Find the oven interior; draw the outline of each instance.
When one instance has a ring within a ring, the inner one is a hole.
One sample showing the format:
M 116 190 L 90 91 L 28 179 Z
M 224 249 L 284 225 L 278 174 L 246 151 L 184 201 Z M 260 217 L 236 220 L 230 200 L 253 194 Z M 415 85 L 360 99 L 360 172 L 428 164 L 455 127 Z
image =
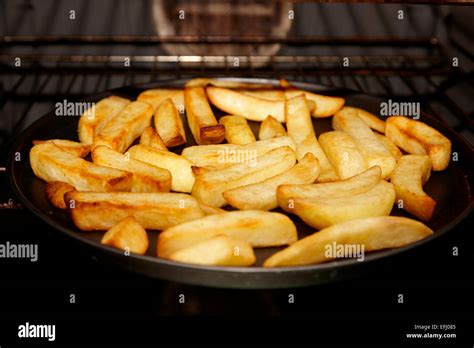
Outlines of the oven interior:
M 474 92 L 473 7 L 396 4 L 364 4 L 245 1 L 176 1 L 158 0 L 138 2 L 105 0 L 100 2 L 87 1 L 23 0 L 19 1 L 1 0 L 0 5 L 0 29 L 2 36 L 0 43 L 0 116 L 1 167 L 5 166 L 9 144 L 19 132 L 52 108 L 55 103 L 66 98 L 75 100 L 103 91 L 126 85 L 181 78 L 222 76 L 280 78 L 350 89 L 392 100 L 421 102 L 421 109 L 447 124 L 472 144 L 474 140 L 474 104 L 471 97 Z M 153 297 L 163 315 L 204 313 L 215 315 L 225 306 L 242 316 L 252 307 L 276 314 L 291 310 L 281 306 L 280 292 L 241 295 L 244 300 L 229 304 L 224 293 L 210 290 L 203 296 L 199 289 L 192 291 L 188 306 L 178 308 L 170 304 L 168 299 L 189 288 L 175 284 L 161 283 L 160 296 Z M 50 269 L 55 264 L 59 273 L 51 278 L 52 284 L 64 284 L 64 279 L 81 278 L 110 288 L 122 283 L 123 273 L 100 268 L 97 274 L 84 270 L 85 265 L 98 268 L 95 258 L 75 266 L 58 265 L 58 258 L 71 258 L 81 251 L 48 246 L 42 269 Z M 0 194 L 0 213 L 6 224 L 5 238 L 19 239 L 18 232 L 47 245 L 54 233 L 48 231 L 44 241 L 34 229 L 46 227 L 33 220 L 15 199 L 8 187 L 7 178 L 0 172 L 2 183 Z M 382 280 L 389 287 L 406 280 L 423 287 L 438 282 L 428 274 L 425 278 L 395 270 L 395 266 L 385 265 L 376 280 L 364 278 L 364 290 Z M 447 278 L 464 279 L 469 268 L 460 268 L 464 261 L 472 266 L 474 256 L 471 251 L 461 260 L 447 261 L 441 258 L 438 266 L 454 270 Z M 465 221 L 451 240 L 444 239 L 430 251 L 441 254 L 453 245 L 470 243 L 463 232 L 469 231 L 469 221 Z M 345 284 L 335 289 L 322 286 L 321 291 L 327 296 L 342 294 Z M 18 265 L 27 278 L 38 279 L 45 275 Z M 378 303 L 380 296 L 370 292 L 364 295 L 355 290 L 356 295 Z M 323 300 L 318 300 L 304 310 L 327 308 Z M 127 279 L 144 284 L 150 282 L 129 274 Z M 15 279 L 18 268 L 4 273 Z M 418 263 L 419 259 L 412 255 L 406 262 Z M 309 289 L 299 293 L 310 298 Z M 354 305 L 347 299 L 347 307 Z

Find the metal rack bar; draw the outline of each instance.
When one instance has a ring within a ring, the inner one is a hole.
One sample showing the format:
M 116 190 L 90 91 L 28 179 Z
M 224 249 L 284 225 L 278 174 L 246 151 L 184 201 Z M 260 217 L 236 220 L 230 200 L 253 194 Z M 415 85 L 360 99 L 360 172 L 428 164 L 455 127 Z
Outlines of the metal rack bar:
M 436 47 L 439 45 L 439 41 L 433 37 L 415 38 L 403 38 L 395 36 L 346 36 L 342 37 L 334 36 L 225 36 L 131 36 L 124 35 L 110 36 L 46 36 L 42 35 L 38 36 L 14 36 L 6 35 L 0 41 L 0 45 L 21 45 L 25 46 L 40 45 L 115 45 L 119 44 L 130 45 L 153 45 L 166 43 L 175 44 L 183 43 L 184 44 L 275 44 L 298 45 L 323 45 L 338 46 L 342 45 L 375 46 L 389 46 L 394 47 L 398 46 L 407 47 L 413 46 Z
M 17 134 L 17 133 L 21 128 L 24 122 L 27 117 L 30 110 L 36 101 L 34 99 L 29 102 L 29 103 L 18 120 L 15 124 L 13 128 L 12 134 Z M 43 82 L 38 89 L 35 90 L 34 95 L 41 93 L 49 82 L 51 78 L 51 75 L 47 75 Z
M 446 125 L 448 125 L 448 123 L 445 119 L 445 118 L 438 114 L 431 105 L 429 101 L 425 101 L 424 103 L 423 101 L 423 108 L 429 112 L 430 114 L 434 116 L 440 121 Z M 412 92 L 419 95 L 420 93 L 417 89 L 414 84 L 411 80 L 404 76 L 401 76 L 402 81 L 407 85 Z M 410 59 L 405 59 L 404 64 L 408 66 L 416 67 L 415 63 L 409 60 Z M 435 83 L 433 87 L 437 87 Z M 438 87 L 434 89 L 438 90 Z M 426 74 L 424 77 L 426 78 Z
M 472 131 L 474 132 L 474 120 L 466 113 L 464 111 L 454 100 L 445 93 L 443 93 L 441 97 L 442 97 L 443 101 L 448 107 L 450 109 L 453 111 L 455 116 L 461 121 L 463 125 L 467 127 Z M 459 127 L 457 131 L 461 130 Z
M 382 78 L 379 74 L 372 74 L 374 75 L 376 80 L 379 84 L 386 92 L 386 94 L 392 94 L 393 96 L 393 91 L 391 87 L 387 82 L 386 80 Z M 368 70 L 370 64 L 366 58 L 365 60 L 365 64 Z
M 356 76 L 352 74 L 350 74 L 350 77 L 357 89 L 363 92 L 364 90 L 365 92 L 365 90 L 362 85 L 358 81 Z
M 22 84 L 25 80 L 27 75 L 21 75 L 18 79 L 17 81 L 11 89 L 3 93 L 3 98 L 1 98 L 0 103 L 0 109 L 5 105 L 8 99 L 8 96 L 13 95 L 15 94 L 18 89 Z
M 435 82 L 431 76 L 425 75 L 424 77 L 428 83 L 436 89 L 437 93 L 436 93 L 440 100 L 443 100 L 452 111 L 454 116 L 460 121 L 463 126 L 454 127 L 456 131 L 461 131 L 464 125 L 466 127 L 471 131 L 474 132 L 474 121 L 473 117 L 462 110 L 456 102 L 450 97 L 446 93 L 447 88 L 445 86 L 450 84 L 443 83 L 439 85 Z
M 337 46 L 361 46 L 369 49 L 385 46 L 398 49 L 397 54 L 392 55 L 370 54 L 349 56 L 351 67 L 342 67 L 340 55 L 325 55 L 233 56 L 121 55 L 96 55 L 74 54 L 70 55 L 50 54 L 22 54 L 22 67 L 11 67 L 13 54 L 6 53 L 0 54 L 0 66 L 3 75 L 22 76 L 10 90 L 8 99 L 14 101 L 53 101 L 64 96 L 62 85 L 52 92 L 45 93 L 43 87 L 36 93 L 22 94 L 18 92 L 27 79 L 22 77 L 30 75 L 36 78 L 43 76 L 73 76 L 66 90 L 72 99 L 88 93 L 85 88 L 86 82 L 93 78 L 98 78 L 94 91 L 102 89 L 110 89 L 115 77 L 122 77 L 122 86 L 144 78 L 150 81 L 154 81 L 165 78 L 175 78 L 201 76 L 229 76 L 284 77 L 326 84 L 335 87 L 346 87 L 346 75 L 356 88 L 364 92 L 368 91 L 371 85 L 370 81 L 375 81 L 381 86 L 381 95 L 389 95 L 398 98 L 392 83 L 394 78 L 399 78 L 413 94 L 421 94 L 412 78 L 442 75 L 443 81 L 440 85 L 434 84 L 436 91 L 443 90 L 451 83 L 458 81 L 462 73 L 450 80 L 453 73 L 442 45 L 434 38 L 409 39 L 393 37 L 316 37 L 312 36 L 298 37 L 271 37 L 251 36 L 234 38 L 225 36 L 213 37 L 187 36 L 176 37 L 86 36 L 63 37 L 59 36 L 7 36 L 0 39 L 0 47 L 5 52 L 19 46 L 45 47 L 62 45 L 87 47 L 93 45 L 113 45 L 119 48 L 123 45 L 145 46 L 160 43 L 221 44 L 267 44 L 276 43 L 305 48 L 316 45 Z M 455 101 L 446 99 L 448 105 L 454 104 L 453 111 L 472 131 L 472 119 L 457 106 Z M 123 64 L 125 56 L 131 58 L 131 66 L 125 70 Z M 411 48 L 422 49 L 427 53 L 406 51 Z M 234 58 L 239 58 L 239 67 L 233 67 Z M 433 99 L 434 95 L 421 95 L 425 100 Z M 74 88 L 79 82 L 81 87 L 78 91 Z M 31 106 L 26 109 L 25 114 L 29 112 Z M 432 113 L 433 109 L 426 103 Z M 22 115 L 21 123 L 26 116 Z
M 232 56 L 219 55 L 215 56 L 191 56 L 163 55 L 84 55 L 73 54 L 69 55 L 49 54 L 21 54 L 22 61 L 27 63 L 32 62 L 55 63 L 59 61 L 66 63 L 110 63 L 123 64 L 124 58 L 130 58 L 131 62 L 136 63 L 182 63 L 193 64 L 201 66 L 203 62 L 223 65 L 227 63 L 232 64 L 236 58 L 242 63 L 266 64 L 273 60 L 277 64 L 289 64 L 296 60 L 300 63 L 314 63 L 318 62 L 321 64 L 339 64 L 341 60 L 341 56 L 337 55 L 290 55 L 268 56 L 261 55 L 245 56 L 232 55 Z M 374 54 L 372 55 L 348 55 L 352 66 L 356 63 L 362 65 L 368 62 L 374 67 L 381 68 L 387 59 L 401 62 L 406 59 L 407 55 L 386 55 Z M 446 62 L 445 57 L 433 55 L 434 56 L 416 55 L 409 55 L 410 60 L 433 64 L 429 68 L 440 66 Z M 10 65 L 16 54 L 1 54 L 0 61 L 7 68 L 21 69 L 21 67 L 14 67 Z M 416 69 L 425 70 L 420 67 Z M 132 67 L 137 64 L 131 64 Z

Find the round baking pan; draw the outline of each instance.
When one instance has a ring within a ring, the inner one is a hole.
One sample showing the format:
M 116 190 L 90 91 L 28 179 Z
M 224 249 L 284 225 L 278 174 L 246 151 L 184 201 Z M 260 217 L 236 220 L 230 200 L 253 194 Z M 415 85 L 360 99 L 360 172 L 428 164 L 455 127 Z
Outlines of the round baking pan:
M 278 288 L 311 285 L 329 282 L 367 272 L 369 264 L 430 242 L 453 228 L 472 211 L 474 154 L 470 145 L 461 137 L 443 123 L 426 114 L 422 114 L 420 120 L 435 128 L 451 140 L 453 152 L 457 153 L 458 161 L 452 161 L 446 170 L 439 172 L 433 172 L 424 190 L 438 202 L 433 219 L 426 224 L 435 231 L 433 235 L 416 243 L 400 248 L 368 253 L 362 262 L 352 259 L 342 259 L 322 264 L 292 267 L 272 268 L 260 267 L 265 259 L 282 248 L 268 248 L 256 249 L 257 263 L 252 267 L 218 267 L 193 265 L 174 262 L 156 257 L 156 242 L 159 231 L 149 231 L 150 246 L 146 255 L 142 256 L 133 254 L 127 256 L 121 251 L 99 243 L 104 232 L 82 232 L 74 226 L 67 212 L 53 207 L 45 197 L 45 182 L 35 177 L 30 166 L 29 155 L 33 140 L 58 138 L 78 141 L 77 130 L 78 117 L 56 116 L 52 110 L 32 124 L 15 140 L 10 153 L 8 170 L 12 187 L 25 207 L 60 233 L 74 239 L 82 246 L 89 246 L 98 257 L 135 272 L 162 279 L 205 286 L 236 288 Z M 346 97 L 346 105 L 360 107 L 378 115 L 381 99 L 345 90 L 337 90 L 318 85 L 294 82 L 295 87 L 319 93 Z M 151 88 L 182 87 L 187 80 L 174 80 L 124 87 L 89 97 L 83 101 L 97 101 L 112 94 L 135 99 L 142 90 Z M 331 119 L 313 119 L 313 124 L 317 134 L 331 130 Z M 297 227 L 300 238 L 312 234 L 315 230 L 301 222 L 297 217 L 291 216 Z M 278 80 L 260 79 L 226 78 L 225 80 L 278 85 Z M 392 215 L 412 217 L 394 206 Z M 196 145 L 192 136 L 186 128 L 188 139 L 186 146 Z M 259 122 L 249 122 L 253 131 L 258 134 Z M 172 148 L 172 152 L 181 153 L 183 147 Z M 218 118 L 224 114 L 216 109 L 215 113 Z M 18 152 L 21 160 L 16 162 Z

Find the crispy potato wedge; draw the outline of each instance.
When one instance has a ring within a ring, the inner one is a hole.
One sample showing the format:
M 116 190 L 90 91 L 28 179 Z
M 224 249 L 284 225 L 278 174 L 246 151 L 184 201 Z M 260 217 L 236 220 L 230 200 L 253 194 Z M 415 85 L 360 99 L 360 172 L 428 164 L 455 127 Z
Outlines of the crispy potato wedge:
M 337 255 L 335 252 L 328 254 L 328 248 L 334 248 L 334 245 L 360 246 L 364 247 L 363 251 L 367 252 L 385 249 L 401 247 L 415 242 L 425 238 L 433 234 L 433 231 L 422 223 L 408 218 L 392 216 L 383 216 L 354 220 L 331 226 L 302 239 L 283 250 L 273 255 L 264 262 L 264 267 L 273 267 L 292 266 L 314 264 L 325 262 L 335 259 Z
M 170 255 L 169 259 L 174 261 L 193 264 L 217 266 L 250 266 L 255 263 L 256 259 L 254 252 L 250 244 L 242 240 L 234 239 L 224 235 L 219 235 L 183 249 L 177 251 Z
M 200 203 L 201 208 L 205 215 L 212 215 L 224 213 L 226 212 L 226 210 L 219 208 L 213 207 Z
M 253 90 L 264 89 L 272 89 L 274 86 L 270 84 L 261 84 L 242 82 L 233 81 L 224 79 L 200 78 L 195 78 L 188 81 L 185 85 L 185 87 L 205 87 L 209 85 L 219 87 L 239 89 Z
M 238 89 L 237 91 L 244 94 L 255 97 L 268 100 L 275 101 L 283 101 L 286 99 L 284 91 L 280 89 Z
M 153 112 L 155 112 L 161 103 L 168 98 L 172 100 L 175 106 L 180 113 L 184 113 L 185 109 L 184 97 L 184 93 L 183 89 L 162 88 L 158 89 L 153 89 L 147 90 L 139 94 L 137 101 L 145 102 L 151 105 L 153 109 Z
M 232 163 L 224 165 L 216 165 L 218 166 L 210 165 L 202 167 L 194 166 L 193 165 L 192 170 L 195 176 L 203 174 L 207 172 L 224 169 L 236 164 L 236 163 L 253 162 L 255 163 L 257 157 L 253 156 L 249 156 L 249 158 L 245 160 L 243 160 L 239 159 L 235 161 L 231 160 L 233 162 Z
M 271 210 L 278 207 L 276 191 L 278 186 L 284 184 L 312 184 L 317 178 L 320 172 L 319 162 L 312 153 L 307 153 L 296 165 L 287 171 L 257 183 L 239 187 L 231 190 L 224 191 L 223 195 L 225 200 L 232 206 L 241 210 Z
M 149 146 L 159 150 L 167 150 L 167 148 L 165 144 L 158 133 L 157 133 L 155 129 L 151 127 L 146 127 L 148 128 L 145 128 L 140 138 L 139 144 Z
M 47 182 L 54 181 L 61 181 L 70 184 L 80 191 L 95 191 L 99 192 L 118 191 L 130 191 L 132 183 L 132 174 L 125 171 L 101 166 L 94 164 L 63 150 L 59 147 L 52 143 L 45 143 L 33 146 L 30 152 L 30 164 L 35 175 L 43 180 Z
M 310 100 L 306 99 L 306 102 L 308 106 L 308 108 L 311 114 L 316 108 L 316 103 L 312 100 Z
M 298 198 L 309 199 L 317 198 L 353 196 L 369 190 L 375 187 L 381 179 L 381 172 L 380 167 L 374 166 L 356 176 L 340 181 L 327 183 L 307 184 L 296 185 L 292 184 L 280 185 L 277 189 L 277 199 L 280 207 L 287 212 L 292 213 L 294 209 L 294 199 Z
M 285 122 L 284 107 L 284 101 L 272 100 L 263 99 L 238 92 L 230 89 L 210 86 L 205 89 L 212 104 L 221 110 L 229 114 L 242 116 L 249 120 L 256 121 L 263 121 L 268 115 L 272 115 L 278 122 Z
M 46 195 L 48 200 L 51 204 L 57 208 L 61 209 L 65 209 L 67 208 L 66 204 L 64 200 L 64 195 L 68 192 L 77 190 L 71 185 L 67 183 L 59 181 L 49 181 L 46 186 Z
M 246 145 L 228 144 L 193 146 L 185 148 L 182 152 L 182 156 L 194 163 L 198 167 L 203 167 L 214 170 L 226 168 L 235 164 L 254 160 L 258 157 L 274 149 L 281 147 L 288 146 L 295 150 L 296 148 L 293 140 L 289 137 L 280 137 L 261 141 L 257 141 Z
M 255 136 L 249 126 L 246 119 L 242 116 L 228 115 L 229 116 L 224 116 L 219 119 L 219 123 L 225 127 L 225 138 L 228 143 L 232 144 L 245 145 L 256 141 Z
M 304 95 L 301 94 L 285 102 L 285 111 L 286 123 L 288 134 L 294 141 L 296 145 L 296 153 L 298 159 L 302 159 L 305 154 L 309 152 L 313 154 L 319 161 L 321 169 L 321 173 L 317 181 L 323 182 L 340 180 L 317 140 L 308 107 L 306 103 L 306 99 Z
M 92 147 L 88 144 L 61 139 L 52 139 L 50 140 L 33 140 L 32 144 L 37 145 L 45 143 L 52 143 L 64 150 L 78 157 L 83 158 L 88 155 Z
M 347 113 L 348 117 L 356 115 L 365 123 L 372 129 L 380 133 L 385 134 L 385 121 L 379 118 L 375 115 L 369 112 L 362 109 L 353 107 L 345 106 L 339 113 Z
M 172 177 L 171 188 L 173 191 L 184 192 L 191 192 L 194 182 L 194 175 L 191 168 L 193 164 L 192 162 L 181 156 L 168 151 L 159 150 L 145 145 L 136 145 L 131 147 L 127 153 L 129 154 L 131 158 L 147 163 L 157 167 L 166 169 L 171 173 Z
M 390 139 L 383 135 L 382 134 L 374 133 L 377 137 L 380 142 L 387 148 L 394 158 L 398 161 L 403 155 L 401 151 Z
M 273 117 L 269 115 L 263 121 L 260 126 L 259 133 L 258 138 L 259 136 L 259 140 L 265 140 L 278 137 L 282 137 L 287 135 L 287 133 L 283 125 L 279 122 Z
M 108 230 L 124 219 L 129 216 L 133 216 L 136 220 L 143 228 L 148 229 L 162 230 L 184 222 L 200 218 L 204 216 L 199 204 L 195 198 L 187 194 L 177 193 L 142 193 L 120 192 L 99 193 L 95 192 L 80 192 L 76 191 L 66 193 L 65 197 L 65 201 L 73 221 L 77 228 L 84 231 L 103 230 Z
M 81 143 L 91 145 L 93 144 L 95 135 L 99 133 L 106 124 L 123 110 L 131 101 L 127 99 L 116 96 L 111 96 L 101 100 L 92 108 L 86 110 L 79 120 L 78 129 L 78 135 Z
M 218 124 L 208 101 L 204 87 L 191 87 L 185 89 L 184 95 L 186 108 L 186 113 L 189 127 L 197 144 L 201 145 L 204 144 L 217 144 L 223 142 L 225 135 L 225 129 L 223 125 Z
M 227 203 L 222 192 L 238 187 L 263 181 L 269 178 L 284 172 L 294 166 L 296 159 L 294 151 L 289 147 L 282 147 L 270 151 L 263 155 L 257 158 L 255 162 L 252 161 L 236 164 L 230 167 L 219 170 L 207 172 L 197 176 L 192 191 L 192 195 L 196 197 L 199 201 L 210 206 L 217 207 L 221 207 Z
M 144 255 L 148 249 L 149 243 L 147 234 L 145 230 L 136 220 L 133 216 L 128 216 L 106 232 L 101 240 L 101 244 L 108 245 L 123 250 L 142 255 Z
M 127 149 L 142 133 L 150 124 L 151 118 L 153 114 L 153 109 L 149 104 L 142 102 L 132 102 L 125 107 L 122 111 L 107 123 L 94 139 L 94 146 L 104 145 L 122 153 L 126 151 Z
M 426 194 L 423 190 L 423 186 L 430 176 L 431 168 L 431 161 L 428 155 L 406 155 L 401 157 L 391 176 L 391 181 L 394 186 L 397 197 L 397 200 L 402 200 L 403 204 L 403 209 L 407 211 L 423 221 L 427 221 L 432 218 L 436 204 L 435 200 Z
M 239 89 L 238 92 L 251 96 L 272 101 L 284 101 L 287 99 L 284 91 L 275 89 L 257 89 L 251 90 Z M 311 113 L 316 109 L 316 103 L 312 100 L 307 100 L 308 107 Z
M 213 170 L 217 170 L 219 168 L 209 167 L 204 167 L 192 166 L 191 168 L 193 173 L 195 176 L 200 175 L 209 171 Z
M 154 123 L 157 131 L 167 148 L 181 145 L 186 143 L 186 136 L 182 120 L 176 107 L 171 99 L 167 98 L 159 105 L 154 115 Z
M 393 207 L 396 195 L 392 184 L 382 180 L 368 191 L 351 196 L 339 197 L 321 197 L 308 199 L 306 198 L 295 198 L 293 212 L 303 220 L 307 224 L 315 228 L 320 229 L 339 223 L 362 218 L 389 215 Z
M 309 102 L 314 102 L 316 107 L 313 110 L 311 114 L 313 117 L 320 118 L 329 117 L 333 115 L 342 108 L 345 102 L 344 98 L 328 96 L 321 95 L 310 92 L 300 90 L 296 89 L 290 89 L 285 91 L 285 95 L 288 100 L 302 94 L 304 94 Z
M 315 103 L 316 107 L 312 110 L 311 115 L 316 118 L 329 117 L 333 115 L 344 106 L 345 101 L 344 98 L 330 96 L 326 96 L 314 93 L 301 90 L 291 86 L 286 80 L 280 80 L 281 87 L 286 89 L 285 92 L 285 97 L 288 99 L 294 98 L 294 97 L 299 95 L 304 94 L 307 100 Z
M 343 109 L 335 114 L 333 118 L 332 125 L 335 130 L 344 132 L 351 136 L 364 157 L 368 168 L 377 165 L 382 169 L 382 178 L 388 178 L 395 167 L 396 161 L 387 148 L 382 144 L 374 133 L 366 123 L 354 112 L 346 111 L 344 107 Z
M 432 170 L 437 171 L 444 170 L 449 164 L 451 153 L 451 143 L 449 139 L 433 128 L 422 122 L 413 120 L 402 116 L 394 116 L 388 118 L 386 122 L 386 137 L 392 141 L 403 150 L 411 154 L 429 155 L 432 165 Z
M 297 233 L 296 228 L 292 221 L 284 214 L 269 212 L 248 210 L 246 211 L 234 211 L 216 215 L 212 215 L 184 223 L 168 229 L 159 234 L 157 248 L 157 256 L 164 258 L 169 258 L 173 253 L 219 235 L 225 235 L 231 238 L 247 242 L 253 247 L 268 247 L 285 245 L 293 243 L 297 240 Z
M 92 159 L 94 163 L 102 166 L 124 170 L 133 173 L 131 192 L 169 192 L 171 188 L 172 177 L 170 172 L 166 169 L 160 168 L 153 165 L 130 158 L 130 156 L 122 154 L 105 146 L 96 146 L 92 153 Z
M 364 157 L 355 143 L 349 135 L 343 132 L 334 131 L 324 133 L 319 136 L 319 143 L 333 168 L 335 169 L 338 176 L 343 180 L 354 176 L 363 172 L 367 169 L 366 163 Z

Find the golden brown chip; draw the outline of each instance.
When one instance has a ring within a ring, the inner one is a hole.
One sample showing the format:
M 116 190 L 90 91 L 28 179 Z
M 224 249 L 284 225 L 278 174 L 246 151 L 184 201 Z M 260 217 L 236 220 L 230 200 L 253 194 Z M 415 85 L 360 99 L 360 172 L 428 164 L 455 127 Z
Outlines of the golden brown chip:
M 307 153 L 297 164 L 287 171 L 257 183 L 238 187 L 230 190 L 224 191 L 223 195 L 226 201 L 232 206 L 241 210 L 271 210 L 278 207 L 277 194 L 277 186 L 284 184 L 311 184 L 316 180 L 319 175 L 320 171 L 319 161 L 311 153 Z
M 397 199 L 403 204 L 403 209 L 409 212 L 418 218 L 424 221 L 428 221 L 432 218 L 436 204 L 435 200 L 426 194 L 423 190 L 423 186 L 430 176 L 431 168 L 431 161 L 428 155 L 406 155 L 401 157 L 391 176 L 391 181 L 394 186 L 397 195 Z
M 191 87 L 185 89 L 184 95 L 186 108 L 186 113 L 189 127 L 197 144 L 217 144 L 223 142 L 225 135 L 225 129 L 223 125 L 219 125 L 209 104 L 204 87 Z
M 121 153 L 125 152 L 128 148 L 142 133 L 150 124 L 151 118 L 153 114 L 153 109 L 149 104 L 137 101 L 129 104 L 116 116 L 108 122 L 100 132 L 94 137 L 94 146 L 105 145 Z
M 385 146 L 380 141 L 375 134 L 370 128 L 358 115 L 354 110 L 350 111 L 344 108 L 335 114 L 333 118 L 332 125 L 335 130 L 347 133 L 354 141 L 364 157 L 368 168 L 376 165 L 380 167 L 382 171 L 382 178 L 386 178 L 389 177 L 395 166 L 396 160 Z
M 231 238 L 225 235 L 219 235 L 191 246 L 179 250 L 170 255 L 169 259 L 175 261 L 194 264 L 217 266 L 250 266 L 255 263 L 256 259 L 254 252 L 250 244 L 242 240 Z
M 370 190 L 352 196 L 330 197 L 322 197 L 309 199 L 305 198 L 295 198 L 293 212 L 303 220 L 307 224 L 315 228 L 320 229 L 346 221 L 369 217 L 382 216 L 389 216 L 395 201 L 396 194 L 392 184 L 382 180 Z
M 388 118 L 386 122 L 386 136 L 399 147 L 410 154 L 429 155 L 432 165 L 432 170 L 437 171 L 444 170 L 449 164 L 451 156 L 451 143 L 449 139 L 433 128 L 422 122 L 413 120 L 402 116 L 394 116 Z
M 172 177 L 170 172 L 166 169 L 162 168 L 131 158 L 128 155 L 122 154 L 105 146 L 96 146 L 92 153 L 92 158 L 95 163 L 102 166 L 123 170 L 133 174 L 131 192 L 169 192 L 171 188 Z
M 266 140 L 271 138 L 282 137 L 287 135 L 287 133 L 283 125 L 270 115 L 269 114 L 263 121 L 260 126 L 259 133 L 259 139 L 262 140 Z
M 290 147 L 282 147 L 270 151 L 252 161 L 237 164 L 220 170 L 210 171 L 197 176 L 192 191 L 192 195 L 196 197 L 199 201 L 210 206 L 217 207 L 221 207 L 227 204 L 226 200 L 224 199 L 223 192 L 237 187 L 260 182 L 274 176 L 284 172 L 294 166 L 296 159 L 294 152 Z
M 101 240 L 101 244 L 108 245 L 125 251 L 143 255 L 146 253 L 149 243 L 147 234 L 144 228 L 138 223 L 134 217 L 130 216 L 122 220 L 116 225 L 106 232 Z
M 315 264 L 329 261 L 338 257 L 338 253 L 334 249 L 339 247 L 348 248 L 351 252 L 355 246 L 363 251 L 361 257 L 365 257 L 363 253 L 373 251 L 384 249 L 401 247 L 425 238 L 433 234 L 433 231 L 422 223 L 408 218 L 391 216 L 383 216 L 354 220 L 331 226 L 302 239 L 283 250 L 273 255 L 265 261 L 264 267 L 276 267 Z M 357 257 L 360 255 L 346 255 L 346 257 Z
M 130 191 L 132 184 L 132 174 L 125 171 L 97 165 L 74 155 L 64 150 L 52 143 L 43 143 L 32 147 L 30 154 L 30 164 L 33 171 L 36 176 L 47 182 L 54 181 L 62 181 L 74 186 L 77 190 L 84 191 L 109 192 L 110 191 Z
M 284 100 L 268 100 L 248 95 L 231 89 L 210 86 L 205 89 L 212 104 L 221 110 L 229 114 L 242 116 L 249 120 L 256 121 L 262 121 L 269 115 L 271 115 L 280 122 L 285 122 L 284 109 Z
M 151 127 L 147 127 L 143 132 L 140 138 L 139 144 L 144 145 L 152 147 L 156 149 L 163 150 L 167 150 L 167 148 L 165 144 L 158 133 L 157 133 L 155 129 Z
M 288 134 L 294 141 L 296 145 L 297 158 L 300 159 L 308 152 L 312 153 L 319 161 L 321 169 L 321 173 L 317 180 L 321 182 L 333 181 L 340 180 L 334 169 L 329 162 L 328 159 L 317 140 L 305 96 L 301 94 L 285 102 L 285 111 L 286 123 Z
M 110 96 L 99 101 L 91 108 L 85 111 L 84 114 L 80 117 L 78 127 L 78 135 L 81 143 L 92 145 L 95 137 L 111 119 L 115 118 L 131 101 L 127 99 L 116 96 Z
M 65 194 L 65 201 L 73 221 L 77 228 L 84 231 L 107 230 L 111 228 L 128 216 L 133 216 L 142 227 L 146 229 L 163 230 L 181 223 L 199 218 L 205 216 L 199 204 L 195 198 L 189 195 L 180 193 L 147 193 L 113 192 L 103 193 L 74 191 Z
M 279 246 L 294 243 L 297 239 L 296 229 L 292 221 L 286 216 L 282 214 L 262 211 L 247 210 L 245 211 L 235 211 L 214 215 L 206 216 L 202 218 L 187 222 L 166 230 L 159 234 L 157 249 L 157 253 L 159 257 L 168 258 L 177 251 L 191 246 L 219 235 L 225 235 L 231 238 L 244 241 L 255 247 L 264 247 Z
M 330 163 L 335 169 L 337 174 L 340 178 L 342 180 L 352 177 L 365 171 L 367 167 L 364 157 L 356 144 L 349 135 L 343 132 L 335 131 L 322 133 L 319 138 L 319 142 Z
M 230 115 L 221 117 L 219 121 L 225 128 L 225 138 L 228 143 L 232 144 L 245 145 L 256 141 L 255 136 L 249 126 L 246 119 L 241 116 Z
M 175 147 L 186 143 L 186 136 L 182 120 L 178 111 L 172 100 L 168 98 L 163 101 L 158 107 L 154 115 L 155 128 L 163 141 L 166 147 Z
M 91 146 L 87 144 L 61 139 L 52 139 L 48 140 L 33 140 L 33 145 L 37 145 L 45 143 L 52 143 L 59 147 L 63 150 L 68 152 L 78 157 L 84 158 L 88 155 L 91 149 Z
M 67 208 L 66 204 L 64 200 L 64 195 L 68 192 L 77 190 L 71 185 L 67 183 L 59 181 L 49 181 L 46 186 L 46 195 L 51 204 L 57 208 L 61 209 L 65 209 Z

